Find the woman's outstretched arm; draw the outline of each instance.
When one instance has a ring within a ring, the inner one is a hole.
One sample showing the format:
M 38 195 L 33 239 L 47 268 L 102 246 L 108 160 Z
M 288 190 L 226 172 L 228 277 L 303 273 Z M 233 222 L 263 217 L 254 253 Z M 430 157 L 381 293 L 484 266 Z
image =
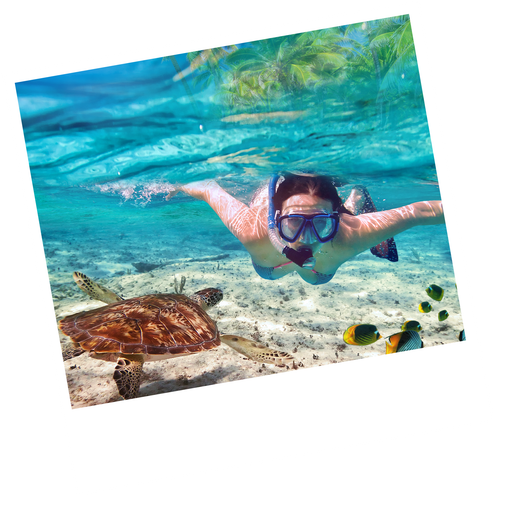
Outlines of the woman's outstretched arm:
M 441 201 L 425 201 L 415 203 L 402 207 L 390 210 L 364 214 L 357 216 L 342 215 L 342 225 L 340 242 L 348 244 L 354 255 L 380 243 L 387 239 L 416 226 L 444 224 L 444 215 Z
M 179 190 L 193 197 L 208 203 L 232 234 L 236 236 L 244 245 L 258 240 L 267 237 L 267 215 L 265 218 L 261 207 L 252 209 L 233 197 L 219 186 L 214 180 L 203 180 L 181 186 Z M 166 198 L 169 198 L 176 193 L 172 193 Z

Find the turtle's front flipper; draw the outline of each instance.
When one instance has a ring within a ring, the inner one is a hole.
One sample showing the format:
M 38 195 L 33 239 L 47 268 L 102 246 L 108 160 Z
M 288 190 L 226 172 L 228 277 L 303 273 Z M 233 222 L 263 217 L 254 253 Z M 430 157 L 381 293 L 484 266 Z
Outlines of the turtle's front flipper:
M 81 272 L 74 272 L 72 277 L 81 290 L 90 296 L 94 299 L 108 303 L 115 303 L 123 300 L 124 299 L 105 287 L 99 284 Z
M 143 365 L 144 361 L 142 356 L 123 356 L 118 358 L 113 377 L 117 385 L 119 393 L 124 399 L 129 399 L 137 397 L 140 385 Z
M 84 350 L 80 348 L 78 344 L 74 344 L 70 342 L 68 342 L 68 343 L 62 346 L 62 352 L 63 360 L 65 361 L 80 355 L 85 352 Z
M 264 363 L 273 364 L 279 367 L 284 367 L 294 359 L 292 356 L 285 352 L 277 351 L 270 348 L 263 344 L 235 335 L 221 335 L 220 340 L 238 352 L 257 362 Z

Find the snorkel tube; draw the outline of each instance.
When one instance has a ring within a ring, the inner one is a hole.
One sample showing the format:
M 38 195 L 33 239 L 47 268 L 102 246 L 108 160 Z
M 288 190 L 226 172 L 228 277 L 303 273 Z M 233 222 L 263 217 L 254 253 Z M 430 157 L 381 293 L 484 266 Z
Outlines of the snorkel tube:
M 270 179 L 268 189 L 269 198 L 268 203 L 268 233 L 270 241 L 276 250 L 287 258 L 301 267 L 309 269 L 313 269 L 316 262 L 311 249 L 303 247 L 298 250 L 296 250 L 284 244 L 278 236 L 275 221 L 275 214 L 273 198 L 276 191 L 276 185 L 280 176 L 277 174 L 273 174 Z

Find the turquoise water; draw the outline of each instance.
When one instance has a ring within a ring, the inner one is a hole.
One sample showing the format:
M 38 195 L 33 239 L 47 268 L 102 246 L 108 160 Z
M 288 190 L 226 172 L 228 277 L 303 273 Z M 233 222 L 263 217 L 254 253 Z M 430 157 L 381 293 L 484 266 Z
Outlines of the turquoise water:
M 193 88 L 191 78 L 186 81 L 192 93 L 186 92 L 183 80 L 176 80 L 176 70 L 168 60 L 155 59 L 135 63 L 18 83 L 16 87 L 41 230 L 47 256 L 53 242 L 64 243 L 73 251 L 86 244 L 95 248 L 99 257 L 107 251 L 129 260 L 130 251 L 146 248 L 146 260 L 177 256 L 195 243 L 205 255 L 215 253 L 219 246 L 235 247 L 236 240 L 206 204 L 180 194 L 169 202 L 165 198 L 172 185 L 213 177 L 228 191 L 247 204 L 254 190 L 275 171 L 307 168 L 338 177 L 346 184 L 338 189 L 345 197 L 353 184 L 363 184 L 368 188 L 378 209 L 389 209 L 422 200 L 441 199 L 423 99 L 420 93 L 402 106 L 398 101 L 386 106 L 382 117 L 374 101 L 351 101 L 332 95 L 285 116 L 249 118 L 249 123 L 230 118 L 215 99 L 214 90 Z M 398 237 L 399 248 L 422 242 L 441 253 L 449 252 L 445 226 L 434 226 L 409 231 Z M 77 253 L 68 261 L 62 259 L 58 269 L 74 270 Z M 176 58 L 183 70 L 188 65 L 184 54 Z M 153 243 L 160 243 L 163 248 L 156 255 Z M 95 276 L 110 276 L 99 269 Z
M 356 323 L 376 324 L 384 337 L 399 331 L 405 319 L 419 320 L 423 328 L 421 335 L 425 348 L 455 341 L 463 328 L 445 224 L 414 228 L 395 237 L 399 258 L 396 264 L 364 252 L 343 264 L 330 282 L 319 286 L 306 285 L 295 272 L 275 281 L 262 280 L 253 270 L 248 253 L 207 204 L 182 194 L 166 199 L 173 186 L 212 177 L 227 191 L 248 206 L 254 192 L 275 172 L 300 169 L 335 176 L 339 194 L 346 199 L 354 185 L 366 185 L 378 210 L 391 209 L 424 200 L 439 200 L 440 194 L 424 103 L 417 72 L 409 73 L 414 81 L 396 99 L 377 102 L 377 83 L 367 80 L 353 95 L 345 85 L 319 94 L 272 104 L 270 109 L 231 111 L 219 100 L 215 87 L 195 88 L 192 79 L 176 79 L 176 67 L 165 58 L 18 83 L 18 98 L 56 318 L 60 318 L 95 305 L 74 284 L 72 271 L 81 271 L 126 298 L 152 293 L 172 293 L 183 275 L 186 279 L 185 294 L 207 287 L 220 287 L 226 298 L 211 313 L 221 332 L 261 342 L 295 356 L 292 368 L 316 366 L 386 354 L 383 339 L 369 346 L 350 346 L 342 340 L 344 331 Z M 147 365 L 140 396 L 276 373 L 284 369 L 255 363 L 222 346 L 221 355 L 178 358 Z M 82 356 L 65 362 L 71 403 L 76 408 L 120 399 L 113 386 L 94 384 L 101 362 Z M 417 304 L 428 299 L 425 290 L 432 282 L 445 288 L 445 302 L 435 304 L 432 314 L 420 314 Z M 451 315 L 446 322 L 438 321 L 437 313 L 445 306 Z M 184 71 L 188 64 L 185 55 L 175 57 Z M 111 378 L 111 366 L 104 371 Z

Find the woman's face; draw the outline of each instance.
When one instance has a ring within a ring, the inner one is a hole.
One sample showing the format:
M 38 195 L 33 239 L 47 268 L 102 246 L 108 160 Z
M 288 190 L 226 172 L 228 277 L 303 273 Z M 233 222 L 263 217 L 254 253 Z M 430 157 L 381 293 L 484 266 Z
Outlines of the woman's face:
M 298 214 L 305 214 L 309 215 L 321 213 L 326 214 L 331 214 L 333 210 L 331 201 L 307 194 L 298 194 L 290 197 L 282 203 L 282 210 L 281 215 Z M 292 248 L 297 250 L 304 245 L 311 248 L 314 253 L 319 249 L 321 244 L 317 238 L 309 225 L 308 225 L 301 234 L 301 236 L 293 243 L 286 243 Z

